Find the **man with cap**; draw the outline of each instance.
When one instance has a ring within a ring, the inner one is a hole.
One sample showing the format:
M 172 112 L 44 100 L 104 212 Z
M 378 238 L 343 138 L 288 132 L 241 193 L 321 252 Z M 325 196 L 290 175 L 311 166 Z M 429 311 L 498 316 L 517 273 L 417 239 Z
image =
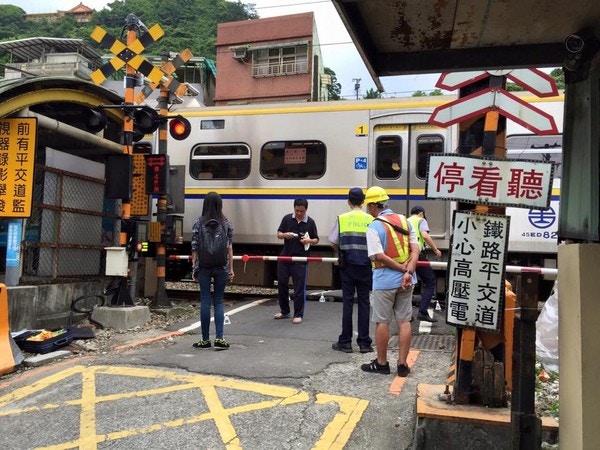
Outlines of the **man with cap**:
M 361 188 L 353 187 L 348 191 L 348 203 L 350 211 L 339 215 L 329 235 L 329 240 L 334 250 L 338 253 L 343 300 L 342 331 L 337 340 L 331 347 L 335 350 L 350 353 L 352 351 L 354 297 L 356 292 L 358 315 L 357 325 L 358 331 L 357 343 L 361 353 L 373 352 L 372 340 L 369 334 L 370 312 L 369 296 L 371 288 L 371 262 L 367 254 L 366 230 L 373 217 L 361 209 L 365 196 Z
M 415 232 L 405 216 L 393 212 L 388 205 L 389 197 L 383 187 L 373 186 L 367 190 L 365 198 L 368 213 L 375 217 L 367 229 L 367 251 L 372 263 L 372 319 L 376 324 L 375 337 L 377 357 L 369 363 L 361 365 L 361 370 L 372 373 L 390 374 L 390 365 L 387 358 L 390 322 L 394 320 L 398 326 L 398 355 L 397 372 L 399 377 L 407 377 L 411 371 L 406 362 L 412 339 L 412 330 L 410 322 L 412 317 L 412 299 L 413 285 L 417 282 L 414 273 L 417 263 L 419 250 Z
M 426 249 L 426 245 L 432 250 L 437 258 L 441 257 L 441 253 L 435 244 L 429 233 L 429 228 L 425 213 L 425 209 L 421 206 L 416 205 L 410 211 L 411 216 L 408 219 L 416 233 L 419 246 L 419 260 L 424 261 L 428 261 L 425 253 Z M 429 315 L 428 309 L 436 287 L 436 279 L 433 269 L 429 266 L 417 266 L 416 273 L 421 282 L 421 297 L 417 319 L 421 321 L 434 322 L 438 320 Z

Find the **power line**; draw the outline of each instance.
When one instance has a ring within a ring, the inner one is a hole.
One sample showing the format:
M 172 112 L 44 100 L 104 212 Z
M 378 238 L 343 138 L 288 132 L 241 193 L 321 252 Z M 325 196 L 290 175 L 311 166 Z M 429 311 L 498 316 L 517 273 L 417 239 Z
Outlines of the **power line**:
M 316 0 L 314 1 L 304 2 L 285 4 L 276 5 L 268 6 L 262 6 L 260 7 L 254 6 L 254 9 L 258 10 L 259 9 L 268 9 L 286 7 L 295 6 L 299 6 L 312 4 L 325 3 L 331 3 L 331 1 L 329 0 Z M 250 5 L 254 3 L 246 3 L 246 5 Z

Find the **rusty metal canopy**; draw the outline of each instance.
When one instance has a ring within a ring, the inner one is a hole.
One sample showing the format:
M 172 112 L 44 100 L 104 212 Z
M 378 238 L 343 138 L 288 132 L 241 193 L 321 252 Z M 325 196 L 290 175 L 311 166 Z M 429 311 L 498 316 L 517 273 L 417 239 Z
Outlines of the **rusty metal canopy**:
M 0 42 L 0 53 L 9 53 L 11 56 L 11 62 L 30 62 L 38 59 L 48 54 L 63 53 L 77 53 L 88 59 L 96 68 L 102 65 L 102 55 L 92 47 L 84 41 L 80 39 L 43 37 L 34 37 L 10 41 Z
M 377 85 L 382 88 L 378 77 L 407 74 L 527 67 L 560 67 L 567 54 L 564 43 L 567 37 L 589 27 L 596 36 L 600 36 L 600 2 L 596 0 L 440 0 L 436 1 L 416 0 L 332 0 Z

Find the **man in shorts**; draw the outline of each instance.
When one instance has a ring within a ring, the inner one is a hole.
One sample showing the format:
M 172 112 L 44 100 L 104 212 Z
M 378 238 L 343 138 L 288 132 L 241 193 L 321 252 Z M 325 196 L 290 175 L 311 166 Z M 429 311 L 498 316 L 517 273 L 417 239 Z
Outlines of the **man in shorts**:
M 386 356 L 389 338 L 389 325 L 392 320 L 396 320 L 398 325 L 398 333 L 399 351 L 397 369 L 398 376 L 405 377 L 411 372 L 406 359 L 411 345 L 412 331 L 410 323 L 412 315 L 412 299 L 413 287 L 416 282 L 415 271 L 419 255 L 419 247 L 415 231 L 405 216 L 392 212 L 387 203 L 389 197 L 384 189 L 375 185 L 366 191 L 367 212 L 375 218 L 367 227 L 367 250 L 372 263 L 372 281 L 373 285 L 372 308 L 372 319 L 376 324 L 375 337 L 377 356 L 371 363 L 361 365 L 361 369 L 366 372 L 386 374 L 390 374 L 390 366 Z

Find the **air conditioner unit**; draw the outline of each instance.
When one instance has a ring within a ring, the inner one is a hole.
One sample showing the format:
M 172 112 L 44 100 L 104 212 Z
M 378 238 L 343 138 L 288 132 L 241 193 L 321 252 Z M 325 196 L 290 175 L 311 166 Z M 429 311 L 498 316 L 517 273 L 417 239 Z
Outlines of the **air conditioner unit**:
M 233 52 L 233 58 L 237 60 L 243 60 L 246 58 L 247 54 L 247 49 L 243 48 L 237 48 L 232 50 Z

